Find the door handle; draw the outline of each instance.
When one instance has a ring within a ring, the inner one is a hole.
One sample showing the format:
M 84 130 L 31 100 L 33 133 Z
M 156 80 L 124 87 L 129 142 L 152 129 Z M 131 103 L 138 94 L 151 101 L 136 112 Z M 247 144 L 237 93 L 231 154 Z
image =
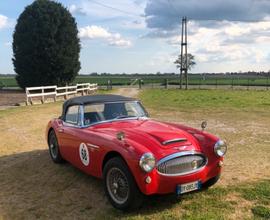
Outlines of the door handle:
M 60 133 L 63 133 L 65 131 L 63 130 L 65 129 L 62 128 L 58 129 L 59 134 Z

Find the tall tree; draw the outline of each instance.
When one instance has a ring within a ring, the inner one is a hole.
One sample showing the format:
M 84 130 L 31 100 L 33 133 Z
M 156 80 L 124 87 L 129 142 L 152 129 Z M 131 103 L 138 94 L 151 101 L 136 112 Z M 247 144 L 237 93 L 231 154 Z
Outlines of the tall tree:
M 16 79 L 20 87 L 23 88 L 31 86 L 50 85 L 64 85 L 74 80 L 80 69 L 79 52 L 80 54 L 80 41 L 78 37 L 78 31 L 76 23 L 70 12 L 59 3 L 48 0 L 36 0 L 31 5 L 27 6 L 18 19 L 13 36 L 13 59 L 14 69 L 17 74 Z
M 192 54 L 187 54 L 187 66 L 187 70 L 190 70 L 196 65 L 195 58 Z M 179 68 L 180 70 L 181 66 L 181 55 L 182 54 L 178 55 L 178 58 L 174 61 L 174 65 L 175 63 L 178 69 Z M 184 55 L 183 57 L 183 67 L 185 70 L 186 66 L 186 58 Z

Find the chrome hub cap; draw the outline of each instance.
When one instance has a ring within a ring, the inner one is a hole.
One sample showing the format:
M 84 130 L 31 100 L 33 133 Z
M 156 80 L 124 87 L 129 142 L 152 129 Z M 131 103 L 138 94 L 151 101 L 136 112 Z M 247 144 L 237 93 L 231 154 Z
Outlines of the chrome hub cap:
M 128 198 L 129 194 L 129 187 L 127 178 L 125 175 L 119 168 L 113 167 L 108 172 L 106 178 L 106 185 L 111 198 L 117 203 L 120 204 L 122 204 L 126 202 Z

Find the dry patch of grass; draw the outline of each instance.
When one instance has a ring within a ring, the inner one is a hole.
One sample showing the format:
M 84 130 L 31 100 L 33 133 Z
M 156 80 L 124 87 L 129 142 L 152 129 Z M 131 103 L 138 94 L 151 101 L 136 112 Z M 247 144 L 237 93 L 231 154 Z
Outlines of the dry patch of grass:
M 11 109 L 4 110 L 0 111 L 0 130 L 1 134 L 0 141 L 1 146 L 0 149 L 0 155 L 7 155 L 11 154 L 16 153 L 41 149 L 45 149 L 46 145 L 45 136 L 45 129 L 47 124 L 49 120 L 60 115 L 62 102 L 57 102 L 43 105 L 29 106 L 22 107 Z

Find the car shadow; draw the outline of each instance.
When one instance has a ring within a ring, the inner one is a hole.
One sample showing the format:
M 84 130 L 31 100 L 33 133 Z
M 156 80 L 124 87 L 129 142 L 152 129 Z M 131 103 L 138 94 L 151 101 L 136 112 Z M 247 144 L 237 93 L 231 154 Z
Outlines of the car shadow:
M 45 219 L 67 218 L 94 219 L 109 216 L 112 218 L 117 218 L 125 216 L 145 215 L 157 212 L 169 208 L 179 201 L 175 196 L 151 196 L 147 198 L 142 208 L 135 212 L 125 213 L 115 210 L 108 201 L 104 193 L 102 180 L 90 176 L 85 174 L 68 163 L 60 164 L 56 164 L 51 161 L 49 154 L 47 150 L 36 150 L 34 151 L 18 153 L 0 157 L 0 218 L 9 219 L 15 219 L 19 218 L 32 219 L 40 218 Z

